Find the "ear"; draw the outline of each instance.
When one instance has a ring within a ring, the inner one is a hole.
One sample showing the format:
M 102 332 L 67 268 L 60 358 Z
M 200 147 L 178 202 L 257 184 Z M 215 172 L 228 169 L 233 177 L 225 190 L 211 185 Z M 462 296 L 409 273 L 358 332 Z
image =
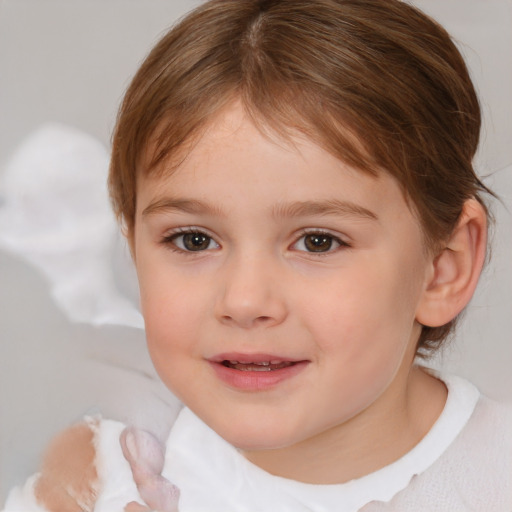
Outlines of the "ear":
M 437 256 L 433 257 L 429 276 L 417 310 L 416 319 L 422 325 L 433 327 L 441 326 L 453 320 L 464 308 L 470 300 L 474 292 L 485 261 L 487 238 L 487 215 L 482 205 L 476 199 L 469 199 L 465 203 L 457 225 L 444 248 Z

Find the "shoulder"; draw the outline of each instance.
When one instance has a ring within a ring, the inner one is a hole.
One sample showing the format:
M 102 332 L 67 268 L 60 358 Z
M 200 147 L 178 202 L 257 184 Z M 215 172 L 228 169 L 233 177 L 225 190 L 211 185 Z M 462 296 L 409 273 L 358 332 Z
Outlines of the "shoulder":
M 496 402 L 478 394 L 474 407 L 451 408 L 450 416 L 460 416 L 464 424 L 453 440 L 449 435 L 450 442 L 448 446 L 434 462 L 422 472 L 415 473 L 405 488 L 394 496 L 385 506 L 376 502 L 368 506 L 364 511 L 399 510 L 424 510 L 427 502 L 429 511 L 463 511 L 470 510 L 479 512 L 512 510 L 512 495 L 511 491 L 512 475 L 512 406 Z M 445 428 L 457 422 L 457 418 L 450 417 L 435 434 L 434 442 L 443 444 L 447 434 Z M 470 387 L 465 385 L 465 389 L 455 389 L 453 394 L 457 399 L 464 400 L 475 396 Z
M 469 421 L 456 440 L 436 467 L 438 484 L 442 485 L 440 480 L 450 484 L 445 495 L 456 493 L 474 506 L 473 510 L 512 510 L 512 494 L 510 490 L 512 479 L 512 406 L 500 403 L 481 396 Z
M 96 466 L 96 450 L 95 441 L 99 420 L 90 420 L 82 422 L 71 427 L 59 434 L 50 444 L 43 459 L 40 475 L 35 484 L 34 491 L 36 500 L 49 511 L 60 511 L 79 512 L 93 509 L 99 486 L 98 474 Z
M 468 426 L 469 435 L 479 440 L 480 444 L 484 443 L 488 449 L 494 446 L 497 452 L 502 456 L 509 456 L 512 464 L 512 403 L 504 403 L 498 402 L 483 396 L 479 401 L 475 409 L 471 422 Z
M 501 461 L 508 469 L 508 475 L 512 475 L 512 403 L 505 403 L 494 400 L 480 393 L 477 388 L 462 379 L 458 379 L 457 387 L 452 385 L 454 392 L 454 399 L 460 404 L 466 404 L 459 407 L 452 407 L 455 416 L 463 415 L 464 425 L 459 434 L 452 444 L 449 452 L 456 460 L 455 454 L 466 459 L 480 460 L 477 466 L 481 471 L 486 465 L 495 466 L 497 461 Z M 469 406 L 474 400 L 474 405 Z
M 43 457 L 39 473 L 30 478 L 23 487 L 12 489 L 6 504 L 5 512 L 17 510 L 55 512 L 92 512 L 105 487 L 109 485 L 104 459 L 110 458 L 117 459 L 119 465 L 123 463 L 118 460 L 123 458 L 119 441 L 120 434 L 125 427 L 123 423 L 97 418 L 86 418 L 85 420 L 70 427 L 55 437 L 49 445 Z

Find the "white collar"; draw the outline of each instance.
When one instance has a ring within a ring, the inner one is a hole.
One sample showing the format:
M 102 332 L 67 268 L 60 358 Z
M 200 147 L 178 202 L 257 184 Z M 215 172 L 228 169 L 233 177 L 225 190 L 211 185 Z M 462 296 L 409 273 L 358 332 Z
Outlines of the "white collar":
M 363 477 L 342 484 L 324 485 L 307 484 L 271 475 L 249 462 L 233 447 L 207 426 L 188 409 L 182 411 L 171 432 L 167 445 L 167 461 L 165 475 L 182 489 L 183 504 L 188 501 L 187 490 L 192 485 L 194 497 L 191 502 L 195 504 L 182 510 L 197 510 L 209 503 L 208 510 L 212 512 L 225 508 L 239 511 L 246 510 L 256 511 L 277 509 L 281 511 L 316 510 L 332 510 L 332 504 L 336 503 L 336 510 L 340 512 L 357 510 L 372 501 L 387 502 L 407 486 L 413 477 L 425 471 L 444 453 L 463 429 L 473 412 L 480 395 L 478 390 L 466 380 L 450 376 L 440 377 L 449 390 L 444 410 L 426 436 L 410 451 L 394 463 Z M 209 497 L 201 506 L 200 494 Z M 245 508 L 243 504 L 251 504 L 251 508 Z

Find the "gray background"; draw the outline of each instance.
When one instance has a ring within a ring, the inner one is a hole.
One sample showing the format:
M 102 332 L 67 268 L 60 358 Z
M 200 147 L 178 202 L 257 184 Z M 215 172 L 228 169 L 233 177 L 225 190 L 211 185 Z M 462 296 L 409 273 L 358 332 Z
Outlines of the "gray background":
M 0 503 L 7 489 L 35 470 L 38 457 L 51 435 L 85 414 L 100 410 L 107 416 L 154 428 L 163 436 L 167 419 L 176 412 L 176 403 L 157 381 L 145 352 L 142 331 L 118 327 L 95 327 L 70 322 L 49 297 L 49 285 L 43 276 L 17 256 L 0 251 Z M 16 146 L 31 132 L 47 121 L 60 121 L 86 131 L 108 145 L 118 103 L 129 80 L 145 53 L 173 21 L 199 2 L 189 0 L 1 0 L 0 5 L 0 170 Z M 479 170 L 504 201 L 493 206 L 496 218 L 493 255 L 456 339 L 435 364 L 471 379 L 487 394 L 500 399 L 512 400 L 512 216 L 512 98 L 512 0 L 422 0 L 415 3 L 444 24 L 460 44 L 480 93 L 485 119 L 482 148 L 477 159 Z

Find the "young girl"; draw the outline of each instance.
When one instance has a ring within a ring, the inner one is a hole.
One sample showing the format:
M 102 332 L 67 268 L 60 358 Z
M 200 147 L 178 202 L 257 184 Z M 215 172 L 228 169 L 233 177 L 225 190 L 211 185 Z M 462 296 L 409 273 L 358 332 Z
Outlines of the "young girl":
M 512 510 L 512 412 L 484 398 L 468 381 L 431 372 L 417 362 L 439 349 L 474 292 L 486 256 L 487 211 L 481 194 L 488 192 L 471 167 L 480 132 L 480 107 L 463 59 L 445 31 L 422 13 L 400 1 L 336 0 L 211 0 L 195 10 L 161 40 L 141 66 L 125 96 L 114 135 L 110 180 L 111 198 L 129 241 L 138 276 L 149 351 L 162 380 L 186 404 L 163 448 L 151 435 L 108 420 L 91 419 L 63 434 L 50 449 L 41 472 L 10 496 L 5 510 L 92 511 L 269 511 Z

